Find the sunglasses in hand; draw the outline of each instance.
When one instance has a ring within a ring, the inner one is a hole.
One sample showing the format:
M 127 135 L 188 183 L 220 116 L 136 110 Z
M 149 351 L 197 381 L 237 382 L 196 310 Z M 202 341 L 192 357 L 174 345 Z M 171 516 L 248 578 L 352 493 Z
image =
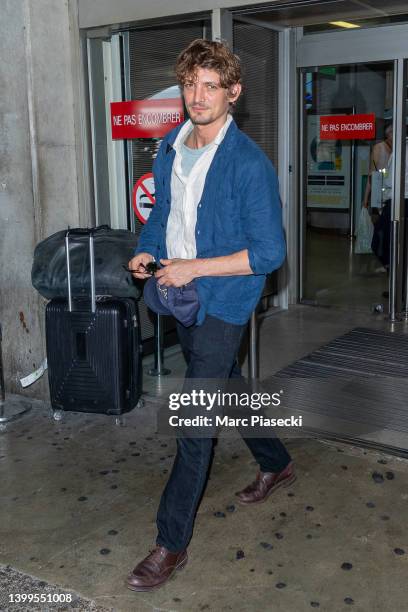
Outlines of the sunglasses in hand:
M 145 265 L 142 262 L 138 265 L 143 267 L 146 274 L 148 274 L 152 276 L 156 273 L 159 268 L 159 267 L 157 263 L 158 262 L 152 261 Z M 137 272 L 137 270 L 128 268 L 127 266 L 123 265 L 121 266 L 127 271 L 132 273 Z

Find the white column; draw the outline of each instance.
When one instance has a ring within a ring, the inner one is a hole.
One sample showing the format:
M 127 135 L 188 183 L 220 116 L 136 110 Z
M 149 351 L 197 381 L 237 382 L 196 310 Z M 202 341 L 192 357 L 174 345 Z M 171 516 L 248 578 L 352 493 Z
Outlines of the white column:
M 126 190 L 125 162 L 124 151 L 124 144 L 122 140 L 112 141 L 110 111 L 110 102 L 117 102 L 122 101 L 122 92 L 120 58 L 120 44 L 119 35 L 114 35 L 110 42 L 103 42 L 103 59 L 104 65 L 105 89 L 106 129 L 108 158 L 110 205 L 110 224 L 112 228 L 119 229 L 127 229 Z
M 275 305 L 287 309 L 289 304 L 297 301 L 298 271 L 298 243 L 299 221 L 296 182 L 297 169 L 296 164 L 297 137 L 296 72 L 296 32 L 292 29 L 287 29 L 279 34 L 279 74 L 278 89 L 279 93 L 278 128 L 278 172 L 282 205 L 282 212 L 287 244 L 287 259 L 279 274 L 279 290 Z
M 215 41 L 221 41 L 227 43 L 230 48 L 233 49 L 233 37 L 232 18 L 232 14 L 229 10 L 217 8 L 212 10 L 212 39 Z

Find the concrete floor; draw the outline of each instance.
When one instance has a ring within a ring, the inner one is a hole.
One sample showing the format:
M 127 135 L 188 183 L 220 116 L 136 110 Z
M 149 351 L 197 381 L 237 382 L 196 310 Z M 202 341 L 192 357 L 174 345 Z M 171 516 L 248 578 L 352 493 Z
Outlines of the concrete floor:
M 0 563 L 77 593 L 107 609 L 118 611 L 255 611 L 300 612 L 314 608 L 330 612 L 346 610 L 389 612 L 408 610 L 406 584 L 408 557 L 407 513 L 408 507 L 408 461 L 351 446 L 306 439 L 289 440 L 288 446 L 297 465 L 298 479 L 290 490 L 282 489 L 261 506 L 248 508 L 235 504 L 234 493 L 252 480 L 257 468 L 242 441 L 228 431 L 220 436 L 209 483 L 198 513 L 188 566 L 160 590 L 149 594 L 136 594 L 123 587 L 124 576 L 153 546 L 155 535 L 155 512 L 175 454 L 174 440 L 156 435 L 157 379 L 145 377 L 146 406 L 127 415 L 123 427 L 116 426 L 112 417 L 66 413 L 62 421 L 53 421 L 48 405 L 35 400 L 32 411 L 0 434 L 1 505 L 0 510 Z M 382 316 L 297 306 L 263 321 L 261 329 L 261 378 L 268 375 L 358 324 L 388 329 Z M 166 360 L 174 375 L 181 375 L 184 367 L 179 353 Z M 170 378 L 160 383 L 162 394 L 172 384 Z

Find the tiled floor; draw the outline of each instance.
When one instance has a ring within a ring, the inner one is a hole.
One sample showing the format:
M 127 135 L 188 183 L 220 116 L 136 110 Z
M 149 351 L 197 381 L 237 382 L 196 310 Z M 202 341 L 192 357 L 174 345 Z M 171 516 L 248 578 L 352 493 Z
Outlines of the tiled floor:
M 408 553 L 406 518 L 408 507 L 408 461 L 349 446 L 308 439 L 289 440 L 288 445 L 297 466 L 298 479 L 291 490 L 282 490 L 264 504 L 255 508 L 238 507 L 233 493 L 252 480 L 257 468 L 243 443 L 233 432 L 223 431 L 216 449 L 211 477 L 198 513 L 188 566 L 160 590 L 150 594 L 138 594 L 127 590 L 122 583 L 126 574 L 155 542 L 155 512 L 175 454 L 175 441 L 156 434 L 156 395 L 168 392 L 173 379 L 159 380 L 145 376 L 146 406 L 127 415 L 121 428 L 110 417 L 66 413 L 62 421 L 53 421 L 49 406 L 35 401 L 30 413 L 0 433 L 0 563 L 77 593 L 117 612 L 165 610 L 186 611 L 254 611 L 301 612 L 315 608 L 327 611 L 393 612 L 406 610 L 406 580 Z M 309 307 L 295 307 L 263 321 L 260 335 L 261 377 L 265 377 L 356 325 L 389 328 L 383 316 Z M 182 376 L 184 368 L 179 352 L 165 360 L 173 375 Z

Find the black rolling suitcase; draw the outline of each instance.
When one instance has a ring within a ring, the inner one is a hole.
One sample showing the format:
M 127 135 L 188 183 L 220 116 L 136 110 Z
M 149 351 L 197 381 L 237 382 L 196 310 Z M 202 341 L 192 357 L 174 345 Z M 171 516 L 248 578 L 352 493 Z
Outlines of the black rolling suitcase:
M 93 240 L 92 230 L 89 231 L 89 247 L 91 299 L 74 299 L 71 294 L 69 247 L 69 229 L 65 239 L 68 286 L 68 299 L 53 299 L 46 306 L 46 340 L 51 403 L 54 411 L 72 411 L 120 415 L 134 408 L 138 402 L 142 391 L 142 369 L 140 332 L 138 308 L 136 301 L 130 298 L 116 298 L 109 296 L 95 297 L 95 288 Z

